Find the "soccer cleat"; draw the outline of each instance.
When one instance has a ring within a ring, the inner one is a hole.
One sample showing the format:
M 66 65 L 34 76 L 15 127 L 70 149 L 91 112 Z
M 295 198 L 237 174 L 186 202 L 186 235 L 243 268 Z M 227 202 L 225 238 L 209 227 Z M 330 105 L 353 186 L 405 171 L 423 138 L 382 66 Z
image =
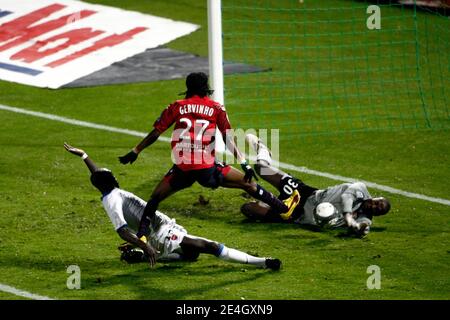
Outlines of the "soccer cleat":
M 262 142 L 256 135 L 250 134 L 246 134 L 246 139 L 249 145 L 256 151 L 257 155 L 257 161 L 262 160 L 266 161 L 270 166 L 270 164 L 272 159 L 271 156 L 272 156 L 270 151 L 268 147 L 264 144 Z
M 148 260 L 147 256 L 144 254 L 143 250 L 138 248 L 135 248 L 128 251 L 126 251 L 122 252 L 121 257 L 120 256 L 121 261 L 125 261 L 130 264 L 144 262 Z
M 291 216 L 297 206 L 300 202 L 301 197 L 298 191 L 299 190 L 294 190 L 293 194 L 288 198 L 282 201 L 288 207 L 288 211 L 284 213 L 281 213 L 280 215 L 283 220 L 288 220 Z
M 265 264 L 265 268 L 267 268 L 272 270 L 277 271 L 280 269 L 282 263 L 281 262 L 279 259 L 267 258 L 266 257 Z

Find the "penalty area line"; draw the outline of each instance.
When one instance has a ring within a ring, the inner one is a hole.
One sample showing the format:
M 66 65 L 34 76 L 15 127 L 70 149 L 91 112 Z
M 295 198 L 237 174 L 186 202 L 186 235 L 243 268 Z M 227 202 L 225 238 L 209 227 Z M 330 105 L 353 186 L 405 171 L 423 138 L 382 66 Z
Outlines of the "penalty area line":
M 450 200 L 434 197 L 406 191 L 368 181 L 361 180 L 342 176 L 301 167 L 291 164 L 274 161 L 274 164 L 283 169 L 319 176 L 338 181 L 349 182 L 355 182 L 357 181 L 365 183 L 368 187 L 394 194 L 405 196 L 405 197 L 418 199 L 450 206 Z M 125 129 L 109 126 L 83 121 L 55 115 L 2 105 L 0 103 L 0 110 L 8 111 L 21 114 L 38 117 L 84 127 L 96 129 L 140 137 L 146 137 L 146 133 Z M 170 142 L 172 139 L 165 137 L 159 137 L 159 141 Z
M 6 285 L 0 283 L 0 291 L 12 294 L 18 296 L 23 297 L 34 300 L 55 300 L 53 299 L 48 297 L 35 294 L 25 291 Z

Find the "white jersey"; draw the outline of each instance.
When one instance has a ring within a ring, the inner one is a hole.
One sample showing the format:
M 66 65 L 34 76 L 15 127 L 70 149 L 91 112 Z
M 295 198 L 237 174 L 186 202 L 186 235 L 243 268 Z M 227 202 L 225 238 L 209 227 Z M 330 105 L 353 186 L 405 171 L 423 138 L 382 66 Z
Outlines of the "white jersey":
M 138 230 L 139 224 L 145 208 L 146 202 L 132 193 L 118 188 L 116 188 L 102 197 L 102 201 L 104 208 L 108 215 L 116 231 L 125 226 L 135 232 Z M 150 228 L 150 233 L 146 235 L 150 244 L 161 253 L 156 257 L 159 259 L 166 258 L 172 253 L 180 251 L 179 245 L 187 231 L 181 226 L 177 224 L 175 220 L 156 210 L 155 218 L 151 221 Z

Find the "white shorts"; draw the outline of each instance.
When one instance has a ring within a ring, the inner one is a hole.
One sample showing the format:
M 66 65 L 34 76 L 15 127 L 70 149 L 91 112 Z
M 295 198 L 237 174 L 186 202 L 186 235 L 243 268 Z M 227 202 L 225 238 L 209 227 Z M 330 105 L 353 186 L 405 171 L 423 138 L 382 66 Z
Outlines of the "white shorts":
M 168 259 L 170 260 L 179 258 L 179 255 L 182 253 L 180 245 L 187 233 L 186 229 L 179 225 L 170 223 L 162 225 L 154 235 L 151 235 L 149 241 L 152 246 L 160 252 L 157 256 L 157 260 L 161 260 Z

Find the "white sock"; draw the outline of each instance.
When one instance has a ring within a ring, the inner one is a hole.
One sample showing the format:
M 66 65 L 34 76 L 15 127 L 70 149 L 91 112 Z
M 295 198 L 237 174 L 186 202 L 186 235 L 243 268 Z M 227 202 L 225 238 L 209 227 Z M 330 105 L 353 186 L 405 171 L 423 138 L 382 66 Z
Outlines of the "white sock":
M 260 160 L 266 161 L 268 165 L 270 165 L 272 160 L 271 155 L 269 150 L 264 144 L 260 144 L 257 156 L 257 161 L 262 161 Z
M 218 257 L 219 258 L 226 261 L 245 264 L 250 264 L 255 265 L 259 267 L 265 267 L 265 262 L 266 258 L 255 257 L 241 251 L 223 246 L 222 250 Z

